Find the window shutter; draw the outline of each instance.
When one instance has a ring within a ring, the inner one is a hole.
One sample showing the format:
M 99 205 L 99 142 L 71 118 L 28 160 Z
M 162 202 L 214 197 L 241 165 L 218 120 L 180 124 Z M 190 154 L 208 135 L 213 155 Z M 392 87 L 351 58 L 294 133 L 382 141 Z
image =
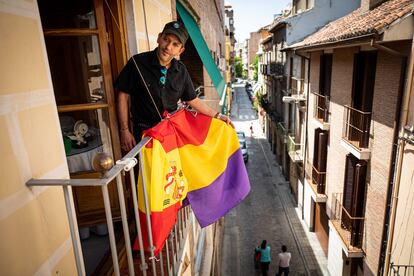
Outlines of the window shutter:
M 343 195 L 343 200 L 342 204 L 345 210 L 350 214 L 351 214 L 352 205 L 353 187 L 354 176 L 355 170 L 355 166 L 357 161 L 355 157 L 351 154 L 347 154 L 346 158 L 345 175 Z M 344 228 L 349 229 L 351 225 L 351 222 L 348 216 L 344 210 L 342 213 L 342 224 Z
M 324 193 L 325 191 L 325 186 L 326 176 L 325 171 L 326 173 L 327 153 L 328 132 L 324 131 L 322 131 L 319 135 L 319 146 L 318 151 L 319 149 L 318 156 L 318 171 L 320 172 L 318 182 L 318 188 L 321 187 L 318 190 L 319 193 Z
M 318 160 L 318 169 L 320 172 L 324 172 L 326 171 L 327 153 L 328 131 L 323 131 L 319 133 Z
M 355 172 L 355 177 L 354 184 L 352 213 L 350 214 L 353 216 L 363 216 L 364 212 L 365 194 L 366 181 L 366 177 L 367 165 L 365 161 L 360 161 L 357 165 L 356 163 Z
M 319 133 L 322 131 L 318 128 L 316 128 L 314 134 L 314 144 L 313 161 L 313 166 L 317 167 L 318 162 L 319 142 Z
M 317 182 L 313 184 L 316 184 L 318 183 L 318 174 L 315 168 L 318 169 L 319 159 L 319 134 L 321 131 L 318 127 L 316 130 L 315 128 L 314 142 L 313 161 L 312 166 L 313 164 L 312 171 L 312 182 Z
M 355 217 L 363 217 L 364 215 L 365 194 L 367 165 L 365 161 L 361 161 L 357 163 L 355 169 L 354 182 L 352 204 L 352 210 L 351 215 Z M 351 228 L 351 239 L 350 244 L 353 246 L 359 246 L 362 240 L 363 234 L 363 220 L 356 219 L 352 221 Z

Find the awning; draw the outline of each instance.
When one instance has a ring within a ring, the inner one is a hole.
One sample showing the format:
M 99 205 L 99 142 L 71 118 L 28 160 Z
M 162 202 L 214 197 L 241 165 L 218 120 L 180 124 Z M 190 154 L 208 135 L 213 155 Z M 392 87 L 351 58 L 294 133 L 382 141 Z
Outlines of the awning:
M 220 105 L 224 104 L 226 93 L 225 94 L 226 84 L 215 62 L 210 53 L 210 51 L 207 45 L 197 24 L 193 18 L 181 3 L 178 0 L 176 3 L 176 8 L 186 28 L 197 51 L 212 81 L 220 99 Z

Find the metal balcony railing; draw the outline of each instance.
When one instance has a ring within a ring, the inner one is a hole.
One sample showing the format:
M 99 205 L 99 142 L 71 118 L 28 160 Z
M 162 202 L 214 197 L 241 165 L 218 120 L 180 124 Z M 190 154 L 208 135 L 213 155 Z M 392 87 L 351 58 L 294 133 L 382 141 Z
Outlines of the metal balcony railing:
M 270 71 L 271 75 L 276 76 L 283 76 L 284 74 L 284 65 L 282 63 L 278 62 L 272 62 L 270 65 Z
M 152 234 L 148 196 L 145 183 L 143 184 L 144 199 L 149 246 L 150 256 L 140 249 L 139 259 L 134 262 L 132 252 L 129 229 L 129 223 L 127 218 L 124 191 L 121 178 L 121 174 L 125 172 L 129 172 L 133 205 L 133 209 L 135 224 L 139 247 L 143 249 L 143 240 L 138 207 L 135 177 L 133 168 L 137 165 L 137 159 L 134 157 L 140 154 L 141 166 L 143 157 L 141 153 L 142 148 L 152 139 L 148 137 L 146 137 L 99 179 L 31 179 L 25 184 L 30 187 L 37 186 L 61 186 L 63 189 L 72 242 L 77 268 L 77 274 L 81 276 L 86 275 L 82 252 L 77 225 L 76 214 L 71 195 L 73 187 L 87 186 L 94 187 L 101 186 L 107 223 L 111 253 L 113 264 L 114 275 L 118 276 L 121 272 L 118 257 L 110 202 L 108 188 L 112 180 L 116 179 L 117 191 L 119 199 L 122 225 L 126 251 L 129 275 L 157 275 L 157 271 L 161 275 L 172 275 L 178 273 L 181 258 L 184 248 L 184 243 L 189 224 L 191 210 L 188 206 L 180 210 L 177 217 L 177 221 L 168 238 L 163 249 L 157 257 L 160 260 L 156 262 Z M 151 265 L 151 271 L 147 271 L 148 269 L 148 261 Z M 164 259 L 164 255 L 166 258 L 166 264 Z
M 285 123 L 283 122 L 279 122 L 277 125 L 277 132 L 280 137 L 284 143 L 288 142 L 286 141 L 288 132 L 285 126 Z
M 323 171 L 318 171 L 316 167 L 314 166 L 310 160 L 307 160 L 305 169 L 306 177 L 310 183 L 311 183 L 314 188 L 315 191 L 319 194 L 325 194 L 326 178 L 326 171 L 322 172 Z
M 346 246 L 349 251 L 361 251 L 362 249 L 363 233 L 365 217 L 355 217 L 351 216 L 342 203 L 343 197 L 342 193 L 334 193 L 332 205 L 333 215 L 331 219 L 334 226 L 337 231 L 341 237 Z
M 303 160 L 301 152 L 301 144 L 297 142 L 296 143 L 295 135 L 291 133 L 287 135 L 287 145 L 288 153 L 292 160 L 292 161 L 296 162 L 301 161 Z
M 262 64 L 261 67 L 261 73 L 264 75 L 270 75 L 270 70 L 271 72 L 270 68 L 270 65 L 268 64 Z
M 284 66 L 282 63 L 276 63 L 275 66 L 275 75 L 277 76 L 281 76 L 285 75 L 285 71 Z
M 414 275 L 414 265 L 397 265 L 393 263 L 391 263 L 389 276 L 405 276 Z
M 314 96 L 315 101 L 314 102 L 314 118 L 315 118 L 323 122 L 327 123 L 329 118 L 329 97 L 327 96 L 322 95 L 315 92 L 311 92 Z
M 343 132 L 343 139 L 347 140 L 351 144 L 359 149 L 368 148 L 369 142 L 369 135 L 371 120 L 371 112 L 365 112 L 345 105 Z

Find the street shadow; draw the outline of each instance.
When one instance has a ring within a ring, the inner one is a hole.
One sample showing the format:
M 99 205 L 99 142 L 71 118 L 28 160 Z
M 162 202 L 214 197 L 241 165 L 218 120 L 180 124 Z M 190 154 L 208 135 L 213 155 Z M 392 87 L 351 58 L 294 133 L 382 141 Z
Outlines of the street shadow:
M 259 207 L 265 209 L 267 205 L 271 208 L 265 210 L 267 214 L 258 213 L 259 217 L 255 219 L 263 225 L 272 228 L 269 232 L 263 231 L 255 232 L 255 241 L 250 246 L 255 247 L 262 239 L 268 239 L 272 249 L 272 259 L 271 268 L 269 275 L 273 275 L 278 271 L 277 256 L 283 244 L 288 244 L 289 251 L 292 252 L 292 258 L 289 275 L 322 275 L 326 274 L 326 267 L 320 268 L 321 255 L 323 251 L 318 242 L 315 233 L 309 232 L 300 216 L 301 212 L 298 208 L 298 205 L 291 191 L 290 183 L 288 182 L 280 169 L 281 165 L 277 162 L 275 154 L 271 151 L 269 143 L 263 133 L 259 132 L 245 138 L 249 143 L 249 161 L 246 165 L 251 181 L 252 188 L 250 201 L 255 201 L 264 195 L 256 195 L 259 191 L 259 185 L 263 185 L 262 181 L 271 182 L 274 195 L 270 204 L 263 204 Z M 266 187 L 264 193 L 271 193 L 270 187 Z M 270 173 L 262 172 L 267 166 Z M 271 226 L 273 220 L 277 225 Z M 253 208 L 254 204 L 249 208 Z

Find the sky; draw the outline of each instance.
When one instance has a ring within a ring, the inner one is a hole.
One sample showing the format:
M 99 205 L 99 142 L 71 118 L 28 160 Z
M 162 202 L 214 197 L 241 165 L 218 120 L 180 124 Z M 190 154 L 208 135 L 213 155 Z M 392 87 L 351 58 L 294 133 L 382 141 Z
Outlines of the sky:
M 286 8 L 288 4 L 292 2 L 292 0 L 226 0 L 225 3 L 232 5 L 234 11 L 234 15 L 235 35 L 237 42 L 242 42 L 250 36 L 250 32 L 254 32 L 258 30 L 262 27 L 272 23 L 274 14 L 279 14 L 282 10 Z

